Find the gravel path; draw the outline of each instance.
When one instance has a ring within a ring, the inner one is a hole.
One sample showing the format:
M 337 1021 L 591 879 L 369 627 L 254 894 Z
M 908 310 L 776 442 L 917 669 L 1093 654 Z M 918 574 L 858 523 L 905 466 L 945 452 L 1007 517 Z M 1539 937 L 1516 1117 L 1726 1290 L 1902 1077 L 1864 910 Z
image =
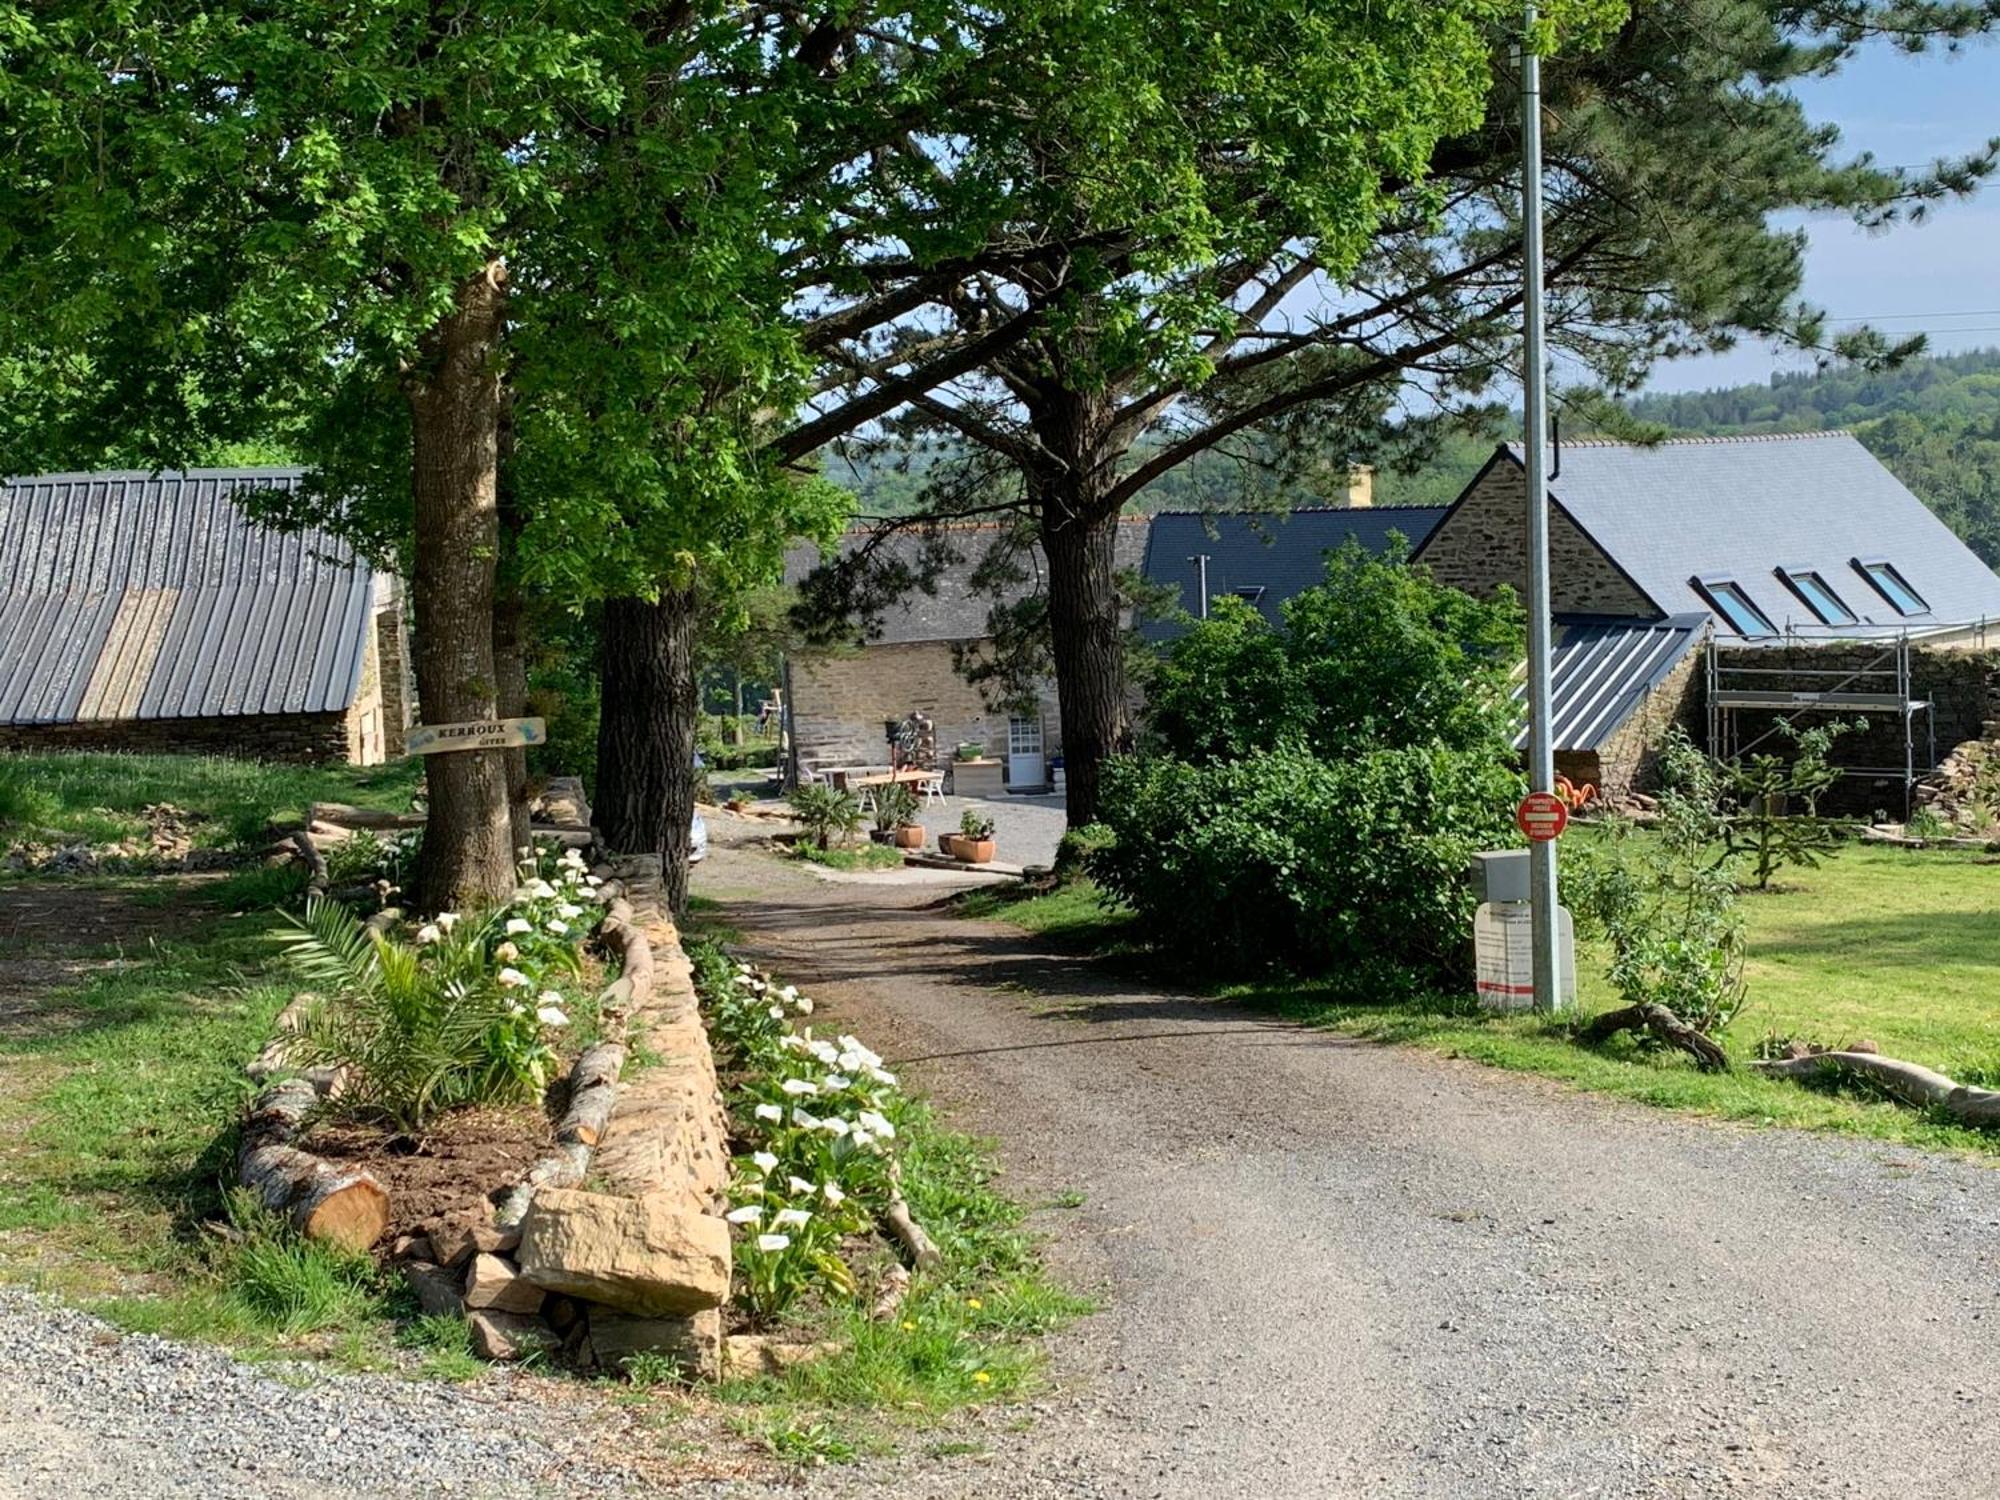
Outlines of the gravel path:
M 592 1425 L 598 1403 L 586 1393 L 557 1404 L 528 1389 L 529 1380 L 503 1371 L 468 1387 L 332 1373 L 308 1364 L 248 1366 L 215 1349 L 117 1333 L 90 1315 L 49 1304 L 24 1292 L 0 1291 L 0 1496 L 8 1500 L 155 1500 L 182 1495 L 221 1500 L 290 1500 L 294 1497 L 545 1497 L 624 1494 L 633 1475 L 600 1459 L 610 1429 Z
M 1572 1094 L 1546 1082 L 1300 1029 L 1214 1002 L 1125 986 L 1000 927 L 922 910 L 935 888 L 829 885 L 727 847 L 701 875 L 756 950 L 823 1001 L 827 1022 L 862 1031 L 914 1082 L 999 1139 L 1019 1193 L 1084 1192 L 1083 1209 L 1044 1211 L 1068 1276 L 1108 1286 L 1104 1311 L 1056 1341 L 1052 1383 L 1024 1434 L 1014 1413 L 990 1413 L 973 1432 L 987 1453 L 814 1475 L 806 1494 L 926 1497 L 1575 1497 L 1852 1496 L 2000 1493 L 2000 1174 L 1982 1165 L 1836 1137 L 1733 1129 Z M 716 1495 L 778 1494 L 741 1485 Z

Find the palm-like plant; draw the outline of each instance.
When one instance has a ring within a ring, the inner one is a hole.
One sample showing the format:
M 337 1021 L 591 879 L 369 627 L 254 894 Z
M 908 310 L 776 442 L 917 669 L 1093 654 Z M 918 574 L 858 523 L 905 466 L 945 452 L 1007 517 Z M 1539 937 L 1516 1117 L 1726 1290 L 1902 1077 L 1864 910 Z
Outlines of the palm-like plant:
M 411 946 L 369 929 L 338 903 L 315 899 L 281 939 L 298 974 L 323 997 L 310 1007 L 292 1041 L 291 1058 L 301 1065 L 347 1068 L 349 1080 L 338 1101 L 345 1110 L 380 1117 L 402 1131 L 420 1132 L 443 1111 L 460 1105 L 535 1098 L 545 1085 L 555 1056 L 544 1039 L 528 982 L 511 969 L 496 969 L 489 952 L 496 925 L 507 917 L 504 909 L 484 918 L 460 920 L 429 943 Z
M 789 798 L 794 818 L 801 826 L 803 832 L 821 851 L 830 848 L 833 838 L 838 834 L 842 847 L 848 845 L 862 825 L 862 815 L 858 799 L 850 792 L 821 784 L 809 784 L 798 788 Z

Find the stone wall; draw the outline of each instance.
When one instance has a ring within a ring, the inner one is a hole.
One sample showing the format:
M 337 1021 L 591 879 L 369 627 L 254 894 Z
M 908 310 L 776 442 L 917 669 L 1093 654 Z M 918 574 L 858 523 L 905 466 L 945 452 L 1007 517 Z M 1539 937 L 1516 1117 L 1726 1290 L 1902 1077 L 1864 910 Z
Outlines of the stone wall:
M 384 759 L 398 759 L 405 754 L 408 727 L 414 722 L 415 695 L 408 648 L 408 627 L 399 586 L 377 608 L 374 623 L 374 649 L 379 665 Z
M 349 715 L 336 711 L 314 714 L 222 716 L 207 718 L 123 720 L 62 724 L 0 726 L 0 751 L 28 752 L 67 751 L 118 751 L 134 753 L 200 753 L 282 762 L 319 763 L 349 759 Z
M 1911 649 L 1911 688 L 1913 697 L 1931 702 L 1935 736 L 1934 754 L 1930 728 L 1921 716 L 1914 721 L 1917 767 L 1920 777 L 1960 743 L 1979 738 L 1986 722 L 1996 717 L 1996 680 L 2000 680 L 2000 650 Z M 1856 714 L 1850 710 L 1846 720 L 1863 719 L 1864 728 L 1841 735 L 1830 754 L 1835 764 L 1895 769 L 1898 774 L 1877 778 L 1844 778 L 1823 801 L 1825 810 L 1865 815 L 1881 809 L 1901 818 L 1904 797 L 1900 774 L 1905 752 L 1901 716 L 1891 713 Z M 1874 667 L 1893 667 L 1892 647 L 1861 644 L 1729 648 L 1726 665 L 1745 668 L 1850 672 Z M 1773 728 L 1783 711 L 1740 710 L 1735 714 L 1738 744 L 1747 745 Z M 1840 678 L 1803 678 L 1762 680 L 1774 688 L 1787 691 L 1840 691 Z M 1706 672 L 1702 672 L 1690 697 L 1692 716 L 1703 719 L 1706 709 Z M 1850 684 L 1848 691 L 1893 692 L 1892 679 L 1872 679 Z M 1800 723 L 1808 725 L 1837 715 L 1800 715 Z M 1782 752 L 1786 743 L 1780 738 L 1757 747 Z M 1705 744 L 1705 722 L 1696 735 Z
M 1703 731 L 1698 724 L 1702 689 L 1705 684 L 1704 647 L 1696 647 L 1682 660 L 1595 752 L 1597 784 L 1607 797 L 1618 798 L 1635 791 L 1648 790 L 1654 785 L 1659 748 L 1669 728 L 1680 722 L 1699 742 Z
M 922 709 L 934 721 L 940 756 L 947 756 L 962 741 L 983 745 L 994 756 L 1006 755 L 1008 714 L 988 708 L 980 694 L 955 668 L 950 643 L 870 644 L 850 654 L 798 657 L 791 665 L 792 714 L 799 762 L 809 767 L 886 763 L 890 755 L 883 724 Z M 1045 754 L 1052 756 L 1060 751 L 1060 722 L 1053 683 L 1040 695 Z
M 1480 597 L 1489 597 L 1504 583 L 1524 599 L 1527 591 L 1527 519 L 1525 474 L 1517 464 L 1504 457 L 1492 464 L 1420 549 L 1417 557 L 1438 579 Z M 1657 618 L 1661 613 L 1559 507 L 1550 507 L 1550 545 L 1553 610 L 1557 613 L 1590 613 Z
M 348 760 L 357 765 L 379 765 L 385 758 L 385 730 L 381 674 L 377 632 L 371 629 L 365 637 L 361 673 L 354 700 L 347 711 L 344 721 Z

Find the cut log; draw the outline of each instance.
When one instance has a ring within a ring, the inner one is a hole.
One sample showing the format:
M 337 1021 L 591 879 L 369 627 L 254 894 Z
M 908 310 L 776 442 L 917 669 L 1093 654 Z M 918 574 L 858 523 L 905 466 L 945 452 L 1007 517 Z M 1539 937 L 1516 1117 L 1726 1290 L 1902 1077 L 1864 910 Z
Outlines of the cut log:
M 245 1070 L 250 1079 L 261 1083 L 272 1074 L 286 1071 L 290 1065 L 288 1057 L 295 1033 L 302 1028 L 307 1014 L 316 998 L 310 994 L 300 994 L 287 1004 L 275 1019 L 273 1037 Z
M 596 1147 L 602 1139 L 618 1097 L 618 1080 L 623 1067 L 626 1049 L 622 1044 L 607 1042 L 588 1048 L 576 1061 L 571 1070 L 568 1108 L 558 1128 L 557 1137 L 561 1143 Z
M 238 1159 L 239 1180 L 268 1211 L 284 1216 L 298 1233 L 358 1251 L 369 1249 L 387 1227 L 390 1198 L 381 1184 L 367 1171 L 335 1165 L 290 1144 L 321 1095 L 310 1080 L 295 1078 L 270 1086 L 255 1100 L 244 1125 Z
M 336 803 L 314 802 L 308 807 L 308 821 L 336 825 L 350 830 L 361 829 L 388 831 L 421 828 L 428 822 L 424 814 L 400 814 Z
M 1964 1124 L 1983 1127 L 2000 1126 L 2000 1092 L 1962 1084 L 1922 1065 L 1882 1056 L 1871 1051 L 1847 1050 L 1814 1052 L 1804 1056 L 1760 1061 L 1753 1064 L 1759 1070 L 1783 1077 L 1810 1078 L 1832 1072 L 1846 1072 L 1869 1079 L 1901 1102 L 1920 1108 L 1939 1107 Z
M 1577 1030 L 1577 1040 L 1587 1045 L 1599 1044 L 1624 1030 L 1648 1030 L 1662 1041 L 1690 1054 L 1703 1071 L 1728 1071 L 1728 1058 L 1719 1044 L 1682 1020 L 1666 1007 L 1651 1003 L 1640 1003 L 1600 1014 Z
M 903 1196 L 900 1184 L 900 1173 L 892 1166 L 890 1193 L 883 1220 L 890 1232 L 907 1250 L 915 1267 L 922 1271 L 933 1271 L 943 1266 L 943 1258 L 935 1243 L 913 1217 Z
M 292 844 L 297 849 L 309 872 L 308 891 L 324 893 L 329 884 L 328 869 L 324 858 L 308 831 L 301 829 L 291 835 Z
M 1761 1061 L 1754 1065 L 1764 1071 L 1791 1077 L 1812 1077 L 1826 1073 L 1845 1071 L 1868 1078 L 1901 1101 L 1921 1108 L 1944 1104 L 1958 1086 L 1949 1077 L 1914 1064 L 1859 1051 L 1827 1051 L 1796 1058 Z
M 592 1149 L 580 1143 L 564 1145 L 555 1153 L 539 1161 L 522 1182 L 509 1192 L 494 1215 L 496 1225 L 504 1229 L 514 1229 L 520 1226 L 537 1191 L 544 1188 L 569 1189 L 582 1182 L 588 1171 Z
M 239 1179 L 269 1211 L 282 1214 L 301 1235 L 333 1243 L 357 1252 L 367 1250 L 379 1239 L 389 1220 L 389 1199 L 385 1188 L 367 1171 L 337 1166 L 295 1147 L 273 1144 L 246 1151 L 239 1160 Z

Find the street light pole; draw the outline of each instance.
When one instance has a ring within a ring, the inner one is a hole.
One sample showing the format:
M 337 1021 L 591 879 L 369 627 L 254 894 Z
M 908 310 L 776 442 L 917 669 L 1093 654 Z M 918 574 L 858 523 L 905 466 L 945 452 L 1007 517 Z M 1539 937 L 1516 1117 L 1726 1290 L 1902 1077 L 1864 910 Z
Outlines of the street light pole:
M 1529 780 L 1533 791 L 1554 791 L 1551 689 L 1551 596 L 1549 570 L 1545 340 L 1540 72 L 1534 37 L 1537 10 L 1533 0 L 1527 0 L 1521 55 L 1523 166 L 1523 367 L 1528 567 L 1528 626 Z M 1536 1010 L 1550 1013 L 1559 1007 L 1556 841 L 1531 841 L 1529 855 L 1534 1001 Z

